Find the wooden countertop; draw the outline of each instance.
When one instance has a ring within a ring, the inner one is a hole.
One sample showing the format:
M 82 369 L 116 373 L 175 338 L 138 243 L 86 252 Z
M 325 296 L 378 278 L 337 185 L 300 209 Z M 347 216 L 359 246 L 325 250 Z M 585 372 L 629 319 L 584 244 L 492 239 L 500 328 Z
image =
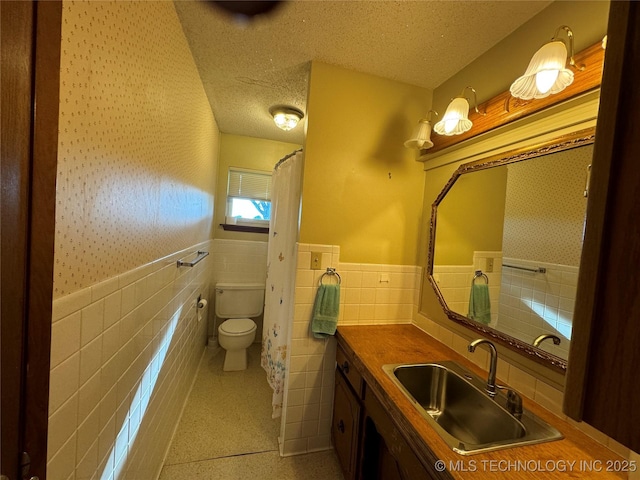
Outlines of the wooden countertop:
M 555 479 L 592 479 L 628 478 L 627 472 L 615 472 L 616 466 L 613 462 L 625 460 L 566 422 L 527 398 L 523 398 L 524 407 L 558 429 L 565 436 L 562 440 L 465 456 L 458 454 L 452 450 L 422 416 L 411 402 L 382 370 L 383 364 L 453 360 L 484 378 L 487 374 L 468 360 L 413 325 L 386 325 L 382 326 L 343 326 L 338 328 L 337 337 L 347 354 L 352 357 L 354 366 L 360 370 L 367 384 L 425 463 L 432 463 L 435 457 L 443 461 L 453 478 L 466 479 L 483 479 L 495 477 L 514 479 L 546 478 Z

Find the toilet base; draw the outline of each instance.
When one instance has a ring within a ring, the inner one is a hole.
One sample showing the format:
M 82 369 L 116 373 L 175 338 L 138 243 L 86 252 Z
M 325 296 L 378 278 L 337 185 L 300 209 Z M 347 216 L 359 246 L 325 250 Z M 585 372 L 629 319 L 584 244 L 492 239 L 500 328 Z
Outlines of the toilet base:
M 244 349 L 226 350 L 225 354 L 225 358 L 223 367 L 223 371 L 237 371 L 246 370 L 247 366 L 247 350 L 245 347 Z

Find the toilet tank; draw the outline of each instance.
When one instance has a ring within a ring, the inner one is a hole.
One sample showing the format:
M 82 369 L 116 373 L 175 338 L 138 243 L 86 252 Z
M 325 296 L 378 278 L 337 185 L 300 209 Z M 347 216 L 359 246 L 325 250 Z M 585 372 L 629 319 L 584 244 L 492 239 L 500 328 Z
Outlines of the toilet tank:
M 220 318 L 251 318 L 259 316 L 263 311 L 264 301 L 265 285 L 258 283 L 217 283 L 215 290 L 215 314 Z

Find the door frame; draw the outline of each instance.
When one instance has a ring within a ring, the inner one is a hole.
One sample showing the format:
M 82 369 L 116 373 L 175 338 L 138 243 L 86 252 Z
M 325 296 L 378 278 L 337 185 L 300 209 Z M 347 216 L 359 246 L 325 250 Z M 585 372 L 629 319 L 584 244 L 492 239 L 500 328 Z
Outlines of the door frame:
M 637 114 L 640 103 L 640 95 L 637 88 L 640 72 L 636 59 L 640 50 L 640 36 L 637 27 L 640 17 L 640 5 L 635 1 L 616 1 L 611 3 L 608 27 L 609 31 L 594 152 L 592 175 L 587 206 L 587 217 L 574 316 L 574 332 L 570 349 L 563 410 L 572 419 L 584 421 L 634 451 L 640 451 L 640 440 L 637 434 L 637 420 L 640 416 L 634 402 L 640 398 L 640 387 L 632 377 L 639 358 L 637 342 L 640 337 L 640 328 L 634 327 L 640 295 L 638 289 L 637 260 L 640 256 L 640 233 L 635 225 L 640 209 L 634 195 L 640 187 L 640 173 L 637 162 L 640 151 Z
M 61 0 L 38 2 L 0 1 L 2 74 L 1 149 L 2 162 L 1 191 L 2 199 L 1 218 L 0 284 L 2 321 L 0 328 L 0 420 L 2 424 L 0 472 L 12 480 L 21 478 L 22 452 L 27 452 L 30 458 L 28 477 L 46 478 L 51 332 L 55 227 L 55 190 L 57 167 L 59 95 L 62 7 Z

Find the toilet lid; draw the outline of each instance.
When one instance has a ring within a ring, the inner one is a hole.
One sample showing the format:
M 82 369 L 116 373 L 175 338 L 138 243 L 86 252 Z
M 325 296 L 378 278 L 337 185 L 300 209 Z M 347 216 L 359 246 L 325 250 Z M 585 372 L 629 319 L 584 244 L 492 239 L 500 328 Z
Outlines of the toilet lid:
M 245 318 L 240 318 L 238 319 L 229 319 L 224 322 L 220 325 L 220 329 L 225 332 L 231 334 L 240 334 L 248 332 L 256 328 L 255 323 L 251 319 Z

